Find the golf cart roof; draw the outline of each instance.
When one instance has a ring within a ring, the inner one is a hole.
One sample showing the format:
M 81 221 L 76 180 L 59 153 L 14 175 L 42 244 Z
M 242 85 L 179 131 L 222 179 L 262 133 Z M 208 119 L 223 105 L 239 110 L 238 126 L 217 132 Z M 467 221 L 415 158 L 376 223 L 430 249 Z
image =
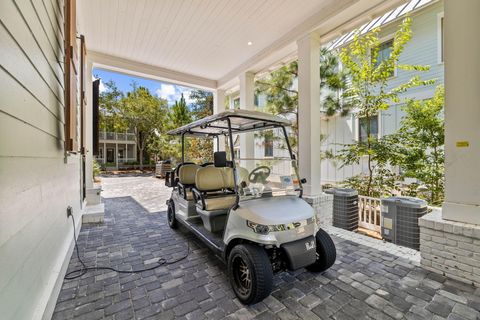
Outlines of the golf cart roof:
M 291 122 L 287 119 L 262 112 L 236 109 L 238 110 L 229 110 L 200 119 L 191 123 L 167 132 L 171 135 L 178 135 L 209 136 L 228 135 L 228 128 L 227 119 L 230 119 L 232 132 L 233 133 L 252 131 L 283 126 L 290 126 Z

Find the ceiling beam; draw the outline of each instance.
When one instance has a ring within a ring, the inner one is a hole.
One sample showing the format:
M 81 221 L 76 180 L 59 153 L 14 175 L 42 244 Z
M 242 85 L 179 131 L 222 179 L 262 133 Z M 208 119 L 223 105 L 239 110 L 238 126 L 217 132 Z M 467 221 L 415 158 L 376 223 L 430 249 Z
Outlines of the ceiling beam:
M 131 60 L 94 51 L 89 51 L 87 56 L 89 60 L 93 62 L 93 66 L 96 67 L 148 79 L 158 80 L 167 83 L 212 91 L 217 88 L 217 81 L 177 71 L 150 65 Z

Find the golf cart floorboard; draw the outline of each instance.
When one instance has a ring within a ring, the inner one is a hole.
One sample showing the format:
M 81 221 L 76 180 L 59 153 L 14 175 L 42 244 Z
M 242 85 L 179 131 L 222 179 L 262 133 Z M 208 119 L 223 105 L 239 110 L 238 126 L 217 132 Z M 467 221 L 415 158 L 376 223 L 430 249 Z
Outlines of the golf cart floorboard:
M 209 231 L 205 228 L 201 219 L 194 219 L 186 220 L 178 219 L 178 221 L 197 236 L 201 240 L 213 250 L 221 256 L 224 250 L 223 236 L 222 232 L 213 233 Z

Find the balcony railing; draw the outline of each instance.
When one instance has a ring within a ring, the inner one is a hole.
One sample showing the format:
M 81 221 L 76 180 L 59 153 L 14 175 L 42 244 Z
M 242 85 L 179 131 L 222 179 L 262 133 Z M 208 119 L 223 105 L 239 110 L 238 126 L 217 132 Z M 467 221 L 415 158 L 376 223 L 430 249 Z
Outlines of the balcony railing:
M 135 134 L 133 133 L 124 133 L 106 132 L 99 132 L 99 139 L 102 140 L 124 141 L 135 141 Z
M 359 199 L 358 203 L 359 209 L 359 227 L 362 228 L 380 233 L 381 231 L 381 200 L 378 198 L 363 196 L 359 195 Z

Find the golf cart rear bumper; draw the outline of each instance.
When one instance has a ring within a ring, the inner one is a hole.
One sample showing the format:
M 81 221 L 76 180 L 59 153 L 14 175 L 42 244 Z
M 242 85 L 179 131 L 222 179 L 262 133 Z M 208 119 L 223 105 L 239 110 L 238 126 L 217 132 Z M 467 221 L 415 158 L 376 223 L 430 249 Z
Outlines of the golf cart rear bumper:
M 314 236 L 310 236 L 305 238 L 291 242 L 285 243 L 281 245 L 281 247 L 285 254 L 287 268 L 290 270 L 295 270 L 313 264 L 316 260 L 316 244 Z

